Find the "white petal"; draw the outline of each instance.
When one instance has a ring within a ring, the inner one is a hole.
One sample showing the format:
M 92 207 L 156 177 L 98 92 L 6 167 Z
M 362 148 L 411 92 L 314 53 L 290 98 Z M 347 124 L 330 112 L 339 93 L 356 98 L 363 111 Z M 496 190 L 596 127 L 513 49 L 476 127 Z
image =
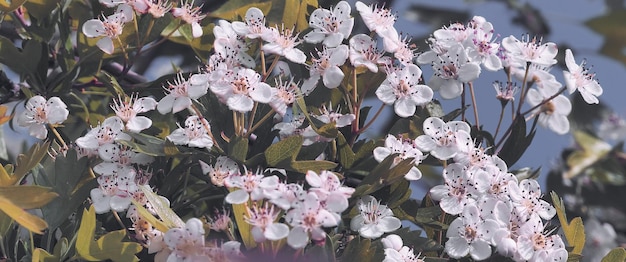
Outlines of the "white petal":
M 82 30 L 83 34 L 88 37 L 97 37 L 103 35 L 103 31 L 104 33 L 105 31 L 104 25 L 102 21 L 98 19 L 93 19 L 86 21 L 83 25 Z
M 461 258 L 465 256 L 469 253 L 470 249 L 469 245 L 466 241 L 466 240 L 460 237 L 452 237 L 448 239 L 448 240 L 445 244 L 445 250 L 448 255 L 453 258 L 457 259 Z
M 121 196 L 115 195 L 111 197 L 110 203 L 111 209 L 117 212 L 122 212 L 126 210 L 127 210 L 131 203 L 132 198 L 128 195 Z
M 231 110 L 237 111 L 243 113 L 251 111 L 253 108 L 253 101 L 250 97 L 240 94 L 236 94 L 238 95 L 234 95 L 227 98 L 227 104 Z M 271 94 L 271 89 L 270 92 Z
M 323 78 L 323 82 L 326 87 L 330 89 L 338 87 L 341 83 L 344 77 L 344 74 L 341 69 L 337 66 L 332 66 L 328 68 L 324 71 Z
M 305 231 L 303 227 L 297 226 L 299 227 L 294 227 L 290 232 L 288 236 L 287 242 L 291 247 L 295 249 L 299 249 L 303 248 L 307 245 L 309 241 L 309 237 L 307 232 Z
M 108 54 L 112 54 L 114 51 L 114 45 L 112 39 L 108 37 L 104 37 L 97 41 L 96 45 L 104 52 Z
M 270 225 L 265 229 L 264 236 L 268 239 L 273 241 L 282 239 L 288 236 L 289 234 L 289 227 L 286 225 L 282 223 L 275 223 Z
M 251 98 L 256 101 L 262 103 L 268 103 L 271 101 L 272 97 L 272 89 L 268 84 L 264 83 L 258 83 L 258 85 L 252 89 L 249 93 Z
M 491 251 L 492 253 L 491 247 L 487 242 L 481 239 L 476 239 L 470 246 L 470 253 L 471 257 L 475 260 L 483 260 L 491 256 Z
M 179 112 L 191 106 L 192 104 L 191 99 L 188 97 L 179 97 L 174 99 L 172 107 L 172 112 L 175 113 Z
M 416 110 L 416 106 L 415 102 L 409 99 L 405 98 L 400 98 L 395 102 L 394 106 L 394 110 L 398 116 L 405 118 L 408 117 L 412 116 L 415 112 Z
M 225 200 L 227 203 L 234 204 L 242 204 L 248 201 L 249 195 L 245 190 L 240 189 L 229 193 L 226 197 Z
M 194 38 L 198 38 L 198 37 L 202 36 L 203 32 L 202 28 L 199 23 L 193 23 L 191 24 L 192 30 L 192 35 Z
M 152 124 L 152 120 L 146 117 L 142 116 L 136 116 L 129 121 L 126 126 L 129 131 L 138 133 L 139 132 L 150 127 Z
M 396 230 L 400 228 L 401 226 L 401 222 L 398 218 L 394 217 L 387 217 L 380 219 L 377 227 L 385 232 L 391 232 Z

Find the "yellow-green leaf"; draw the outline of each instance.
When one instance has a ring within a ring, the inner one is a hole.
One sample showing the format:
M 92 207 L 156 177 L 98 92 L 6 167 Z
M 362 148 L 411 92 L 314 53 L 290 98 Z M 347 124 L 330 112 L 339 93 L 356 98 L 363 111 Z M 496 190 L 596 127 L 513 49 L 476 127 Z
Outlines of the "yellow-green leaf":
M 626 260 L 626 251 L 624 248 L 620 247 L 621 248 L 616 248 L 610 251 L 601 261 L 602 262 L 622 262 Z
M 60 0 L 28 0 L 24 5 L 28 11 L 29 14 L 40 20 L 44 19 L 45 17 L 49 17 L 52 12 L 61 2 Z
M 147 185 L 143 185 L 138 187 L 144 194 L 147 200 L 160 218 L 161 218 L 163 222 L 167 228 L 182 228 L 186 225 L 179 216 L 170 208 L 168 203 L 161 198 L 160 196 L 153 192 L 151 188 Z
M 150 223 L 153 226 L 158 230 L 162 232 L 166 232 L 170 229 L 167 225 L 150 213 L 147 209 L 142 206 L 144 205 L 137 203 L 133 198 L 132 202 L 136 208 L 140 216 Z
M 0 181 L 0 185 L 4 186 L 13 185 L 19 181 L 29 172 L 42 161 L 42 160 L 47 154 L 51 142 L 46 142 L 42 144 L 34 144 L 29 150 L 26 154 L 20 154 L 17 159 L 17 164 L 15 168 L 13 174 L 8 181 Z M 12 166 L 7 168 L 13 168 Z
M 585 235 L 583 223 L 581 218 L 579 217 L 574 218 L 571 222 L 568 222 L 565 212 L 565 208 L 561 198 L 553 191 L 551 193 L 551 197 L 556 210 L 557 216 L 559 220 L 565 236 L 569 246 L 573 247 L 571 253 L 579 255 L 581 254 L 585 243 Z
M 47 223 L 42 219 L 25 211 L 25 210 L 14 204 L 9 200 L 1 196 L 0 197 L 0 210 L 9 216 L 18 223 L 25 228 L 34 233 L 43 234 L 43 230 L 47 229 Z
M 51 262 L 58 261 L 61 259 L 49 253 L 45 250 L 41 248 L 36 248 L 33 253 L 32 256 L 32 261 L 45 262 Z
M 39 208 L 45 205 L 51 201 L 59 195 L 54 192 L 50 188 L 38 186 L 26 186 L 0 186 L 0 197 L 7 199 L 17 206 L 23 209 L 28 209 Z
M 291 168 L 292 168 L 296 171 L 301 173 L 305 173 L 310 170 L 314 171 L 318 173 L 323 170 L 327 170 L 335 168 L 337 165 L 337 163 L 329 161 L 311 160 L 308 160 L 304 161 L 293 161 L 291 164 Z
M 75 247 L 78 254 L 83 259 L 91 261 L 102 261 L 106 260 L 121 261 L 139 261 L 135 254 L 141 251 L 142 247 L 140 244 L 132 242 L 124 242 L 122 241 L 126 234 L 125 230 L 112 231 L 102 236 L 96 241 L 94 240 L 96 227 L 95 210 L 92 205 L 89 210 L 85 210 L 84 209 L 80 227 L 77 233 L 77 238 Z
M 285 7 L 283 13 L 283 18 L 282 20 L 286 27 L 289 28 L 297 23 L 300 8 L 301 0 L 285 0 Z
M 236 9 L 226 10 L 219 9 L 207 15 L 211 17 L 218 18 L 229 20 L 237 20 L 240 18 L 244 18 L 246 13 L 248 9 L 252 7 L 256 7 L 260 9 L 264 14 L 268 14 L 272 6 L 272 2 L 263 2 L 259 3 L 251 3 L 240 7 Z
M 592 165 L 606 156 L 611 150 L 611 145 L 599 139 L 594 137 L 583 131 L 575 131 L 573 135 L 576 142 L 582 149 L 574 152 L 567 157 L 567 164 L 569 168 L 564 174 L 564 177 L 570 179 L 578 175 L 586 168 Z
M 244 217 L 247 213 L 245 202 L 244 204 L 233 204 L 232 206 L 236 224 L 237 224 L 238 230 L 241 236 L 242 241 L 246 247 L 246 249 L 251 249 L 256 247 L 256 243 L 251 233 L 252 227 L 248 222 L 246 222 Z M 231 189 L 232 191 L 237 189 Z

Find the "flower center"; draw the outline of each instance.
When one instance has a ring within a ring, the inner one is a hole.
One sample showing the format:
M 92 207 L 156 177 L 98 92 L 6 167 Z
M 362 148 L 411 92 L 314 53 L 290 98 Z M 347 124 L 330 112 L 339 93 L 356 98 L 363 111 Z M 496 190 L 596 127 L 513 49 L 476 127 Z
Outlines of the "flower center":
M 547 243 L 546 239 L 544 235 L 539 233 L 537 233 L 533 235 L 531 239 L 535 250 L 540 250 L 545 248 Z
M 232 82 L 232 85 L 233 93 L 237 94 L 241 94 L 245 95 L 248 94 L 248 88 L 249 84 L 246 78 L 242 77 L 238 79 L 237 79 Z

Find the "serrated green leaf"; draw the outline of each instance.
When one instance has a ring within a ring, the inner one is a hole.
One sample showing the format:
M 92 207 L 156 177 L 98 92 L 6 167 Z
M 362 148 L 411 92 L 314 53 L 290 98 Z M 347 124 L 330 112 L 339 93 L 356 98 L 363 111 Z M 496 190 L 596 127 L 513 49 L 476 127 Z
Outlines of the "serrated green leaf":
M 294 161 L 290 163 L 290 167 L 294 170 L 301 173 L 305 173 L 310 170 L 314 171 L 318 173 L 323 170 L 329 170 L 334 168 L 338 165 L 335 163 L 330 161 L 316 160 L 318 161 L 312 160 L 308 160 L 306 161 Z
M 583 131 L 576 130 L 573 134 L 575 140 L 582 150 L 575 151 L 567 157 L 567 164 L 569 168 L 563 175 L 563 178 L 570 179 L 580 174 L 583 170 L 604 158 L 612 149 L 611 145 Z
M 302 146 L 303 141 L 303 137 L 298 135 L 299 136 L 292 136 L 284 139 L 278 142 L 273 144 L 265 150 L 264 154 L 268 165 L 272 166 L 276 166 L 280 163 L 286 160 L 289 161 L 285 164 L 288 164 L 295 160 L 296 157 Z
M 230 157 L 234 160 L 241 162 L 245 162 L 247 156 L 248 150 L 248 139 L 243 137 L 237 136 L 232 139 L 231 140 L 228 145 L 228 152 Z
M 602 258 L 601 262 L 621 262 L 626 261 L 626 251 L 624 248 L 620 247 L 619 248 L 615 248 L 608 253 L 607 255 Z
M 339 155 L 339 161 L 342 166 L 347 169 L 349 169 L 353 165 L 356 160 L 356 155 L 341 132 L 340 131 L 337 137 L 337 148 Z
M 581 255 L 584 247 L 585 241 L 585 235 L 583 223 L 580 217 L 573 218 L 571 222 L 568 222 L 565 212 L 565 207 L 561 199 L 553 190 L 550 194 L 560 223 L 564 233 L 566 239 L 569 245 L 573 247 L 571 253 Z
M 126 234 L 125 230 L 112 231 L 102 236 L 96 241 L 94 241 L 96 225 L 95 210 L 92 205 L 88 210 L 84 210 L 81 220 L 80 226 L 77 232 L 77 240 L 75 245 L 78 255 L 82 258 L 89 261 L 101 261 L 105 260 L 122 261 L 139 261 L 135 254 L 141 251 L 142 247 L 139 243 L 129 242 L 122 242 L 122 241 Z

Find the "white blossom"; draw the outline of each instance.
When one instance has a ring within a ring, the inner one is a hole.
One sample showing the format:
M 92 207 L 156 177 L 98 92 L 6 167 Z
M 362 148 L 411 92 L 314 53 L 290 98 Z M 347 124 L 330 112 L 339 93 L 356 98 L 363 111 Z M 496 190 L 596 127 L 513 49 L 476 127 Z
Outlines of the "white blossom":
M 67 119 L 69 112 L 65 103 L 59 97 L 52 97 L 47 100 L 43 97 L 38 95 L 32 97 L 26 102 L 25 109 L 22 114 L 18 117 L 17 122 L 19 126 L 28 127 L 30 135 L 40 139 L 46 139 L 48 131 L 46 125 L 57 125 L 62 123 Z

